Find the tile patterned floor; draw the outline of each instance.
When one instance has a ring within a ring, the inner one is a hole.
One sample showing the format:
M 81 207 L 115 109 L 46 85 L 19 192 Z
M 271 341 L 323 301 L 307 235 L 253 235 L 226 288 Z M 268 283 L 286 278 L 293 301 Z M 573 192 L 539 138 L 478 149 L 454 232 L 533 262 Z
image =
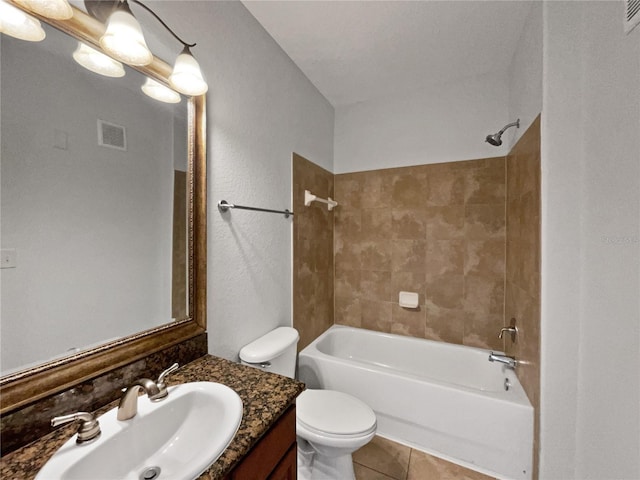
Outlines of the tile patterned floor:
M 375 437 L 370 443 L 353 454 L 354 466 L 356 480 L 495 480 L 494 478 L 465 468 L 411 448 L 380 437 Z

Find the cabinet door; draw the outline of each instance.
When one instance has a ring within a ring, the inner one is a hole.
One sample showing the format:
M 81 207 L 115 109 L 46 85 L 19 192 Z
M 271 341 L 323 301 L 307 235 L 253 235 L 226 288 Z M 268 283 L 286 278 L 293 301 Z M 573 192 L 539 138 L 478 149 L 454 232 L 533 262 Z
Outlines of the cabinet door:
M 297 480 L 297 452 L 296 445 L 294 444 L 276 467 L 267 480 Z
M 278 420 L 275 424 L 249 452 L 245 458 L 233 470 L 227 478 L 231 480 L 264 480 L 272 478 L 271 475 L 275 474 L 282 460 L 290 454 L 290 450 L 294 450 L 293 461 L 293 477 L 295 480 L 296 444 L 296 425 L 295 406 L 291 406 Z M 290 478 L 288 477 L 273 477 L 277 478 Z

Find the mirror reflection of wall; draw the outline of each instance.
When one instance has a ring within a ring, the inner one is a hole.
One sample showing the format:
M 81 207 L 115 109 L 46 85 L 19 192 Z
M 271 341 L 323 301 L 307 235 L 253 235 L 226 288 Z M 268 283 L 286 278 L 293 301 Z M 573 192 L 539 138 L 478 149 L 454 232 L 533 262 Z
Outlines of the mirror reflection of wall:
M 128 335 L 187 316 L 186 187 L 186 101 L 170 106 L 147 97 L 139 90 L 145 77 L 129 68 L 123 78 L 108 78 L 86 71 L 71 58 L 78 42 L 44 24 L 47 40 L 35 44 L 3 36 L 1 42 L 1 229 L 1 249 L 14 259 L 14 264 L 1 270 L 1 368 L 3 374 L 121 336 Z M 106 131 L 106 143 L 121 145 L 120 133 L 126 132 L 126 147 L 122 149 L 99 145 L 98 120 L 116 126 Z

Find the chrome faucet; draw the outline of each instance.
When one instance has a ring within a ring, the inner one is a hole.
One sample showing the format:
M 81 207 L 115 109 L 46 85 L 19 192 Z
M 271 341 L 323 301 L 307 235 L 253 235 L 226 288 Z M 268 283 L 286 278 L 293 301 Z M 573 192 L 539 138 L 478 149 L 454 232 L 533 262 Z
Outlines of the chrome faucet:
M 117 414 L 117 419 L 122 421 L 132 419 L 137 413 L 137 404 L 139 392 L 142 388 L 150 400 L 156 402 L 163 400 L 168 396 L 168 391 L 165 382 L 165 378 L 180 366 L 175 362 L 173 365 L 161 373 L 156 382 L 147 378 L 142 378 L 136 381 L 126 389 L 119 403 Z
M 78 412 L 72 414 L 51 418 L 51 426 L 54 427 L 72 422 L 77 420 L 81 421 L 77 431 L 77 436 L 76 443 L 81 444 L 90 442 L 96 439 L 100 436 L 101 432 L 100 426 L 98 421 L 93 414 L 85 412 Z
M 498 354 L 493 353 L 495 352 L 490 352 L 488 359 L 491 362 L 497 362 L 505 365 L 507 368 L 514 369 L 518 363 L 515 358 L 509 356 Z

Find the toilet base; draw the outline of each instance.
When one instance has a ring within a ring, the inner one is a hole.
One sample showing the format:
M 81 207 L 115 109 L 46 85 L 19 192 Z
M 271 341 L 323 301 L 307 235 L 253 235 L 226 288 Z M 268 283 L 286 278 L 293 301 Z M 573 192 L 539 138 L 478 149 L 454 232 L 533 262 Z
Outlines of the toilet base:
M 298 465 L 297 470 L 298 480 L 355 480 L 352 456 L 350 453 L 337 456 L 328 456 L 317 453 L 309 443 L 299 438 L 298 442 L 297 461 Z

